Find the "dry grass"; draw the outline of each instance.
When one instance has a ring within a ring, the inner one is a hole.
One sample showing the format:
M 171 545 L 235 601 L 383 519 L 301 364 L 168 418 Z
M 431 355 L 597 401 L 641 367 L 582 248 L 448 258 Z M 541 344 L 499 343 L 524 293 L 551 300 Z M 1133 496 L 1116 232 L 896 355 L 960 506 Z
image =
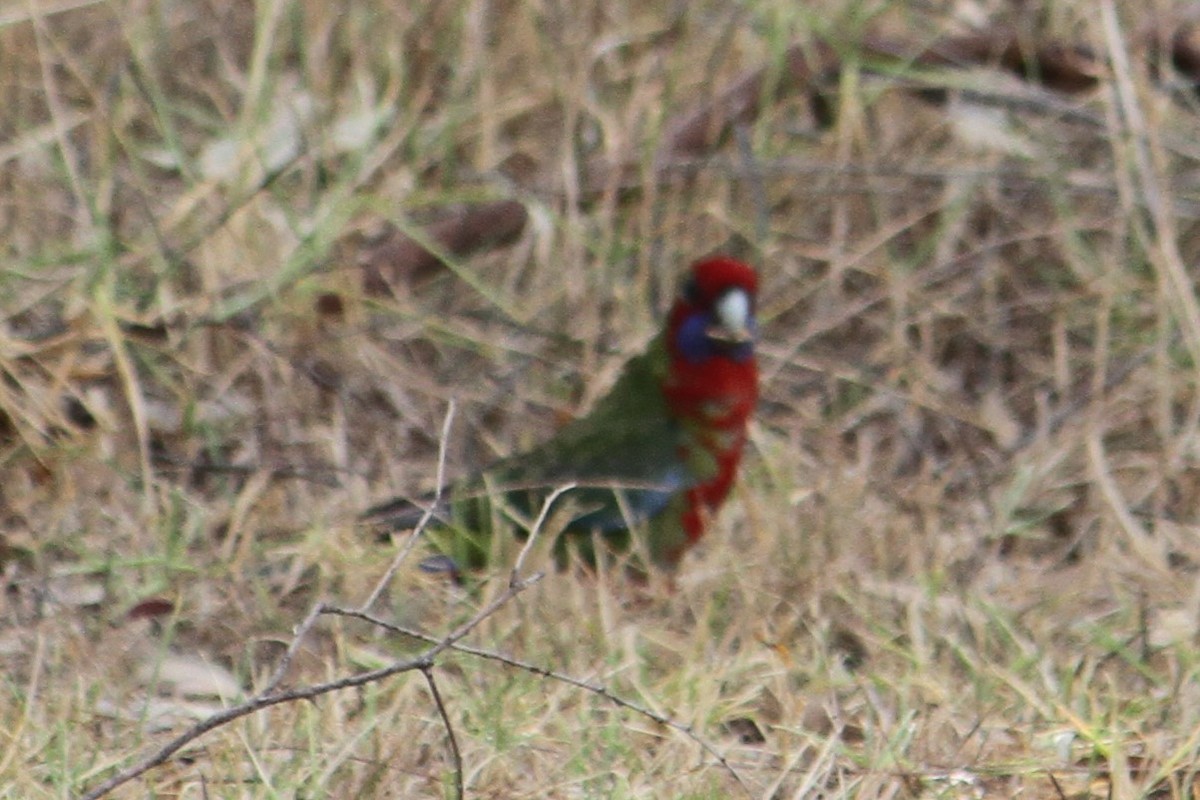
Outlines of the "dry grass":
M 2 797 L 70 797 L 141 757 L 186 724 L 264 683 L 313 601 L 362 602 L 393 556 L 349 522 L 370 500 L 432 484 L 442 419 L 452 398 L 460 412 L 447 444 L 454 473 L 539 439 L 594 398 L 651 334 L 683 263 L 734 238 L 746 239 L 764 274 L 762 353 L 765 394 L 740 492 L 674 586 L 633 587 L 617 575 L 552 574 L 474 630 L 468 643 L 585 680 L 687 726 L 723 755 L 754 797 L 1191 797 L 1200 747 L 1198 469 L 1200 318 L 1195 308 L 1197 97 L 1155 81 L 1140 52 L 1124 52 L 1146 4 L 1060 3 L 1020 21 L 1032 34 L 1088 44 L 1111 64 L 1099 89 L 1070 99 L 992 72 L 869 71 L 853 54 L 868 27 L 924 38 L 964 28 L 944 4 L 760 3 L 270 2 L 116 2 L 22 3 L 0 13 L 0 243 L 0 525 L 4 582 L 0 768 Z M 434 669 L 462 754 L 469 797 L 727 797 L 742 790 L 691 738 L 572 685 L 458 652 Z M 447 732 L 424 680 L 415 674 L 269 710 L 209 733 L 117 796 L 452 796 Z M 846 65 L 833 89 L 834 124 L 823 128 L 803 98 L 777 99 L 709 158 L 656 180 L 650 154 L 666 120 L 750 66 L 774 65 L 791 44 L 833 34 Z M 516 243 L 457 260 L 442 275 L 386 300 L 363 292 L 356 252 L 388 222 L 416 235 L 438 206 L 508 196 L 525 202 L 531 221 Z M 347 620 L 323 620 L 288 675 L 292 685 L 337 678 L 416 651 L 414 644 Z M 404 573 L 388 588 L 386 616 L 440 635 L 504 589 L 505 572 L 472 595 Z M 640 164 L 641 191 L 592 191 L 584 168 L 600 159 Z M 951 88 L 949 104 L 928 103 L 906 88 L 914 80 Z M 1002 19 L 1020 4 L 983 3 L 980 14 Z

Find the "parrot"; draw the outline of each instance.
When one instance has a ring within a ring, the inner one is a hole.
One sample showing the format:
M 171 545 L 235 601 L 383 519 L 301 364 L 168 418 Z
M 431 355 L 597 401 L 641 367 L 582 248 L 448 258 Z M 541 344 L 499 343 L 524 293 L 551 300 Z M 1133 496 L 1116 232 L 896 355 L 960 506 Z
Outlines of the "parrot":
M 574 419 L 538 447 L 506 458 L 450 486 L 424 504 L 400 497 L 375 505 L 359 515 L 365 523 L 391 531 L 413 529 L 430 509 L 432 522 L 425 531 L 439 553 L 421 562 L 426 571 L 454 573 L 483 568 L 494 555 L 492 537 L 498 526 L 510 527 L 519 539 L 525 537 L 548 500 L 546 519 L 557 522 L 554 551 L 560 567 L 564 566 L 571 541 L 586 563 L 596 564 L 595 542 L 615 551 L 637 548 L 658 568 L 671 573 L 687 550 L 702 538 L 705 528 L 732 490 L 747 437 L 747 427 L 758 398 L 758 376 L 755 356 L 757 272 L 745 263 L 726 255 L 713 255 L 692 264 L 662 328 L 645 349 L 626 363 L 613 386 L 586 415 Z

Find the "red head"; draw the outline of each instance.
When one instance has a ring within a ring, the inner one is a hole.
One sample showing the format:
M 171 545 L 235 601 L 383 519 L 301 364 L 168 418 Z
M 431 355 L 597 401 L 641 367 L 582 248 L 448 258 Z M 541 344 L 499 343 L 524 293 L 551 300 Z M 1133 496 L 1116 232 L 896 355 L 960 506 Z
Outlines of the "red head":
M 667 332 L 670 367 L 663 393 L 674 416 L 691 431 L 692 443 L 682 455 L 696 469 L 700 481 L 689 490 L 689 503 L 683 520 L 689 539 L 694 540 L 702 534 L 704 519 L 722 503 L 732 486 L 746 436 L 746 425 L 758 398 L 757 371 L 754 352 L 757 275 L 751 267 L 726 256 L 717 256 L 694 263 L 688 281 L 670 313 Z
M 693 265 L 688 289 L 693 295 L 697 303 L 713 302 L 722 294 L 732 288 L 739 288 L 753 298 L 757 292 L 757 275 L 750 266 L 726 256 L 717 255 L 700 261 Z
M 669 335 L 668 348 L 673 361 L 701 368 L 718 364 L 726 360 L 753 364 L 753 338 L 756 332 L 754 315 L 758 276 L 751 267 L 725 256 L 715 256 L 695 263 L 684 287 L 671 312 L 668 323 Z

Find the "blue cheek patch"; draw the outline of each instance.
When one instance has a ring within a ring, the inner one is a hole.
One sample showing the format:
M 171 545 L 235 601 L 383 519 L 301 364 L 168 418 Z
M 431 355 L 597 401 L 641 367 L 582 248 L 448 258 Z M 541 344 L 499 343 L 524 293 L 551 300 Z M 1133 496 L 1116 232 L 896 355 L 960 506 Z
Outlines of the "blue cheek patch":
M 708 313 L 696 312 L 686 317 L 676 332 L 676 347 L 685 360 L 694 364 L 703 362 L 715 355 L 714 343 L 707 335 L 707 331 L 711 324 Z
M 683 320 L 676 334 L 675 343 L 678 351 L 686 361 L 692 364 L 700 364 L 711 358 L 722 355 L 738 362 L 744 362 L 753 355 L 753 341 L 734 343 L 715 341 L 708 336 L 707 332 L 712 324 L 711 315 L 703 312 L 695 312 Z M 753 337 L 757 335 L 757 326 L 752 320 L 750 329 Z

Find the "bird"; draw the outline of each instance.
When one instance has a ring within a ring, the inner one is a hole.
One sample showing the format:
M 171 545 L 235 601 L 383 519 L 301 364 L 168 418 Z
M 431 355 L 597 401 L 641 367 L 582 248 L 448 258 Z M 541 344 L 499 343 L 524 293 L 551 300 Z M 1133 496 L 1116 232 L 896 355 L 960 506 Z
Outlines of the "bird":
M 755 352 L 758 275 L 752 267 L 728 255 L 712 255 L 691 264 L 662 328 L 643 352 L 627 361 L 614 385 L 587 414 L 568 423 L 541 445 L 501 460 L 419 503 L 401 496 L 378 504 L 360 514 L 363 523 L 393 531 L 415 528 L 428 511 L 431 521 L 426 531 L 437 552 L 421 563 L 426 571 L 459 574 L 484 568 L 493 554 L 493 535 L 499 527 L 511 527 L 518 538 L 526 537 L 541 512 L 557 523 L 556 560 L 564 567 L 571 547 L 589 564 L 595 565 L 597 541 L 613 552 L 632 548 L 662 571 L 673 572 L 688 549 L 699 541 L 734 485 L 747 438 L 747 428 L 758 399 L 758 375 Z

